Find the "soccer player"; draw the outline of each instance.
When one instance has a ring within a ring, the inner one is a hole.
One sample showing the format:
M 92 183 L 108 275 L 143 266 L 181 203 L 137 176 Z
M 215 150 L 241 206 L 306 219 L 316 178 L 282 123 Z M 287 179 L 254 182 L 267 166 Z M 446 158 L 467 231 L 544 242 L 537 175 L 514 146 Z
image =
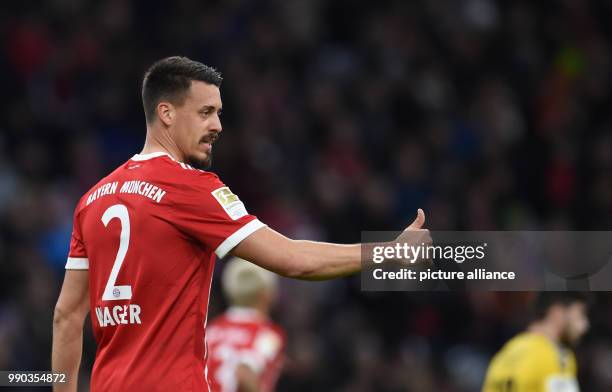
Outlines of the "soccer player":
M 64 281 L 54 312 L 52 360 L 53 371 L 67 373 L 69 383 L 55 386 L 56 391 L 75 391 L 82 348 L 83 325 L 86 315 L 90 312 L 97 350 L 90 383 L 92 391 L 209 391 L 205 334 L 210 287 L 215 257 L 237 256 L 284 276 L 302 279 L 326 279 L 354 274 L 361 269 L 361 244 L 348 245 L 292 240 L 276 232 L 247 212 L 243 203 L 215 174 L 203 170 L 211 165 L 213 146 L 222 131 L 220 117 L 222 106 L 219 86 L 223 80 L 217 71 L 201 63 L 182 57 L 171 57 L 155 62 L 146 73 L 141 88 L 147 128 L 144 149 L 97 183 L 81 198 L 75 209 L 72 234 Z M 417 218 L 396 240 L 415 245 L 432 242 L 428 230 L 422 228 L 425 218 L 420 209 Z
M 231 306 L 225 313 L 211 322 L 206 333 L 209 350 L 209 373 L 212 390 L 220 392 L 266 392 L 273 391 L 282 366 L 285 341 L 284 331 L 269 319 L 269 314 L 276 297 L 277 285 L 277 275 L 239 258 L 232 258 L 225 267 L 222 278 L 222 285 L 225 296 Z
M 587 311 L 586 297 L 578 293 L 570 292 L 544 292 L 537 299 L 535 305 L 535 318 L 526 331 L 511 339 L 491 361 L 482 392 L 579 392 L 579 387 L 576 377 L 577 367 L 575 358 L 571 349 L 587 331 L 589 326 Z

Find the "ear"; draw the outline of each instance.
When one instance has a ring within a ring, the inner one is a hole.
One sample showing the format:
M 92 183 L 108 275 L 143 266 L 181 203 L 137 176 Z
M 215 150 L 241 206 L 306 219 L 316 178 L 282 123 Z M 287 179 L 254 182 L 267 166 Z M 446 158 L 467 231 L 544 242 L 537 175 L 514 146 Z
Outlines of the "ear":
M 566 311 L 565 307 L 561 304 L 554 304 L 549 308 L 547 316 L 552 319 L 557 320 L 561 320 L 565 318 Z
M 167 102 L 159 102 L 156 108 L 157 115 L 160 120 L 164 125 L 168 126 L 172 125 L 176 116 L 175 107 L 171 103 Z

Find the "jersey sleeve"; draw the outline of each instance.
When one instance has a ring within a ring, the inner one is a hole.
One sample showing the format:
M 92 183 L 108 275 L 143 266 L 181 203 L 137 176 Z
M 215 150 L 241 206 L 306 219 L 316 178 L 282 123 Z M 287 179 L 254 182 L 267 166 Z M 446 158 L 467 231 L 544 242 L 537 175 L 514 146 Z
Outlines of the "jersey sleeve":
M 181 231 L 186 233 L 214 251 L 218 257 L 222 258 L 244 239 L 257 230 L 266 226 L 253 215 L 248 214 L 243 203 L 226 185 L 222 183 L 216 175 L 206 172 L 190 173 L 195 178 L 183 187 L 183 191 L 178 194 L 174 205 L 173 220 Z
M 85 270 L 89 269 L 89 262 L 86 249 L 83 240 L 80 224 L 78 220 L 78 207 L 74 214 L 73 221 L 73 227 L 71 236 L 69 252 L 65 269 Z

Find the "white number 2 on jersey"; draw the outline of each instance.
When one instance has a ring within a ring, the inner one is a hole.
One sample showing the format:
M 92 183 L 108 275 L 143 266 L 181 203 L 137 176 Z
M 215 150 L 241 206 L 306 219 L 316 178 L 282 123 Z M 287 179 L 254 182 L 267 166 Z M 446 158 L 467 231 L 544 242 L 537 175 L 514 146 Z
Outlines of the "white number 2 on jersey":
M 130 237 L 130 221 L 127 207 L 121 204 L 117 204 L 110 207 L 105 211 L 101 219 L 106 228 L 109 222 L 114 218 L 118 218 L 121 224 L 120 245 L 108 280 L 101 300 L 123 300 L 132 298 L 132 289 L 130 285 L 116 286 L 115 285 L 119 271 L 127 253 Z

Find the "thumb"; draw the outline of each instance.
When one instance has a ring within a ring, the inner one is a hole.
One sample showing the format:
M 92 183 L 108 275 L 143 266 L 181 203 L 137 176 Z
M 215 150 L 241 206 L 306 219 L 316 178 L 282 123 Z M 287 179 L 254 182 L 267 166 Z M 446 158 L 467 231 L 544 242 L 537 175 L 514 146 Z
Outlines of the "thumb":
M 413 222 L 408 226 L 407 230 L 412 230 L 421 229 L 425 222 L 425 215 L 422 209 L 419 208 L 417 212 L 417 216 Z

